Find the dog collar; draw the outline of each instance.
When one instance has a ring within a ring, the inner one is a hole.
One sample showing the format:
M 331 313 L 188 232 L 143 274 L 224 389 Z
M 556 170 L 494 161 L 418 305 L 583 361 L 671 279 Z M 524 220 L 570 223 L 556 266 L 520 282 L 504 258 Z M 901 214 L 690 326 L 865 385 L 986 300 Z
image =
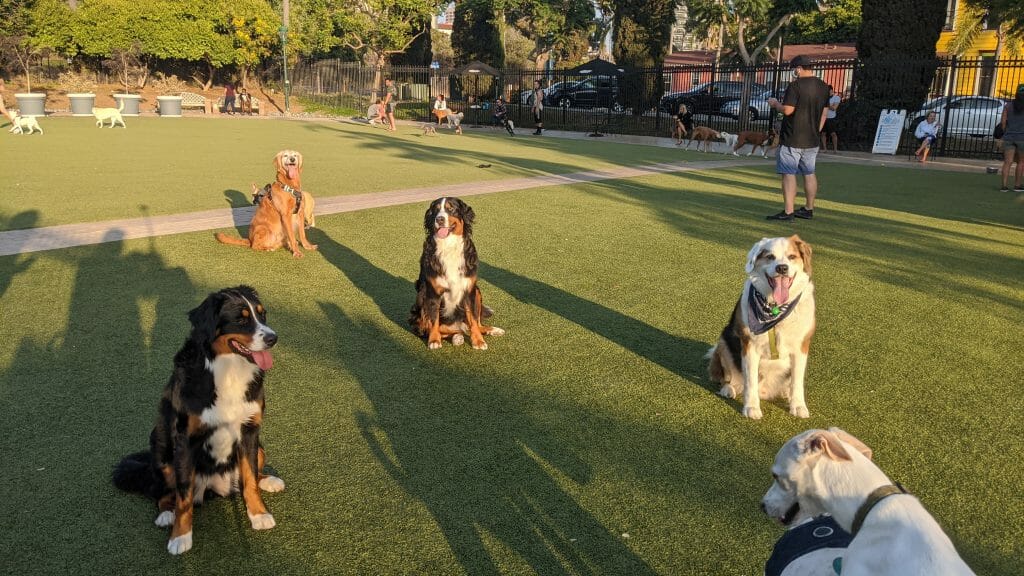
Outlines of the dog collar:
M 894 485 L 884 485 L 876 489 L 870 493 L 865 501 L 858 509 L 854 518 L 851 531 L 851 536 L 856 536 L 870 511 L 880 502 L 884 499 L 890 496 L 900 494 L 909 494 L 898 482 Z

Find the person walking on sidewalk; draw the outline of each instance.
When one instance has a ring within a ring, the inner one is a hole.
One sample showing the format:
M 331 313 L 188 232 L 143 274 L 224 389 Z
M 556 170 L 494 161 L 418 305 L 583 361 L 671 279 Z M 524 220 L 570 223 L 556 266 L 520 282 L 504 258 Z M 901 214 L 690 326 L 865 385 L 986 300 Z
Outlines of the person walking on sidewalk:
M 1024 84 L 1020 84 L 1017 89 L 1015 98 L 1004 107 L 1000 124 L 1004 130 L 1003 141 L 1004 160 L 1002 170 L 1002 182 L 1001 191 L 1009 191 L 1008 184 L 1012 163 L 1016 161 L 1015 181 L 1014 192 L 1024 192 L 1024 151 Z
M 777 173 L 781 175 L 784 204 L 784 210 L 766 218 L 770 220 L 790 221 L 795 217 L 809 219 L 813 217 L 814 202 L 818 187 L 815 171 L 815 162 L 820 142 L 819 135 L 823 128 L 829 107 L 829 90 L 827 85 L 815 76 L 810 67 L 810 60 L 804 56 L 797 56 L 790 61 L 796 79 L 787 86 L 782 103 L 772 97 L 766 101 L 775 110 L 784 115 L 780 132 L 780 146 L 777 153 Z M 797 175 L 803 175 L 806 206 L 794 211 L 795 199 L 797 192 Z
M 534 135 L 542 135 L 543 127 L 542 117 L 544 92 L 540 80 L 535 80 L 532 97 L 533 101 L 531 107 L 533 113 L 535 124 L 535 130 Z

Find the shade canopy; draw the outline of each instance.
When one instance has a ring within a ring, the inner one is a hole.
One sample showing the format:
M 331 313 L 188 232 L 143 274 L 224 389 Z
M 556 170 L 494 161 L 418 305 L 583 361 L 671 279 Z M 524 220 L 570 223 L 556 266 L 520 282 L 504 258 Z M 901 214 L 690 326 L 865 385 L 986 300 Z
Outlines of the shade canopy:
M 499 71 L 492 67 L 484 63 L 477 61 L 472 61 L 452 71 L 452 74 L 457 76 L 466 75 L 480 75 L 496 77 L 500 75 Z
M 615 64 L 605 60 L 598 58 L 580 65 L 570 70 L 569 73 L 576 74 L 603 76 L 621 76 L 625 74 L 625 69 L 620 67 Z

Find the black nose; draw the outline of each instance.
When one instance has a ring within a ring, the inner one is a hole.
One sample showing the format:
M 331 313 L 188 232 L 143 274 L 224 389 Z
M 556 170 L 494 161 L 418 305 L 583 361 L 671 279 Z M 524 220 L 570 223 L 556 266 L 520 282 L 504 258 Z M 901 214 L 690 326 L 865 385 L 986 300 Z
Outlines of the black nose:
M 265 344 L 268 348 L 273 347 L 276 343 L 278 339 L 276 333 L 269 333 L 265 335 L 263 339 Z
M 763 512 L 766 513 L 767 513 L 766 506 L 764 502 L 761 502 L 760 506 Z
M 442 216 L 438 216 L 435 221 L 439 224 L 443 224 L 445 220 L 446 219 Z
M 787 274 L 788 272 L 788 268 L 789 268 L 787 264 L 780 264 L 776 266 L 776 270 L 778 274 Z

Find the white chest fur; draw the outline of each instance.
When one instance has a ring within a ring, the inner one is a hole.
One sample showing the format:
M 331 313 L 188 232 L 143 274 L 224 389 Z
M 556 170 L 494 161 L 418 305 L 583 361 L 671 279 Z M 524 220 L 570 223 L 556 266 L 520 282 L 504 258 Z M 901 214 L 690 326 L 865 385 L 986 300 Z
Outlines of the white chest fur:
M 451 235 L 446 238 L 437 242 L 436 254 L 443 270 L 443 274 L 437 280 L 438 284 L 446 290 L 442 296 L 444 303 L 444 316 L 451 317 L 461 302 L 466 292 L 470 289 L 472 280 L 465 276 L 464 263 L 464 241 L 462 236 Z
M 216 398 L 214 405 L 203 410 L 200 416 L 202 422 L 215 430 L 208 442 L 210 454 L 217 460 L 223 462 L 227 461 L 241 436 L 241 427 L 259 413 L 260 406 L 257 402 L 247 401 L 245 397 L 250 383 L 256 376 L 258 367 L 242 357 L 234 354 L 219 355 L 213 362 L 207 361 L 207 367 L 214 375 Z

